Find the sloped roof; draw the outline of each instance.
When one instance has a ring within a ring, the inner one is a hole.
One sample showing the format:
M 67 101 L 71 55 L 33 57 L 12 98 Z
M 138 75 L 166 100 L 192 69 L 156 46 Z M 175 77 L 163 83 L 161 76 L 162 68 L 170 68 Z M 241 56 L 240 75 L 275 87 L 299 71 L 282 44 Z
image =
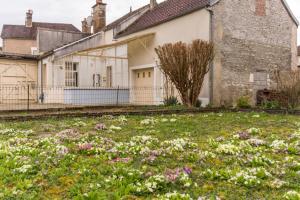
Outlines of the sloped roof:
M 133 16 L 141 11 L 143 11 L 143 10 L 148 8 L 149 7 L 149 3 L 148 5 L 146 5 L 133 11 L 128 13 L 121 17 L 109 24 L 105 27 L 105 30 L 110 30 L 118 26 L 120 23 L 129 18 L 132 16 Z
M 21 60 L 19 59 L 24 60 L 37 60 L 38 58 L 38 56 L 32 55 L 21 54 L 9 53 L 0 52 L 0 59 L 8 59 Z
M 127 35 L 146 29 L 166 22 L 185 15 L 210 5 L 210 0 L 167 0 L 159 4 L 151 10 L 149 10 L 143 15 L 134 23 L 130 26 L 124 31 L 120 33 L 119 33 L 117 37 L 121 37 Z
M 76 27 L 71 24 L 55 23 L 34 22 L 33 22 L 32 27 L 27 27 L 24 25 L 3 25 L 1 36 L 2 39 L 26 39 L 35 40 L 37 36 L 37 32 L 38 28 L 43 28 L 55 30 L 59 30 L 73 32 L 81 32 Z

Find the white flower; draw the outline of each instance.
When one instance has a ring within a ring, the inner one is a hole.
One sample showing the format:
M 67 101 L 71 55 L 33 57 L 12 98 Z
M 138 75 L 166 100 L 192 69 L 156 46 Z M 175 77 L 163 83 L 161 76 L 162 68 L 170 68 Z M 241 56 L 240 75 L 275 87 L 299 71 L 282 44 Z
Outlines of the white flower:
M 256 128 L 252 127 L 254 128 L 249 128 L 247 131 L 248 133 L 253 134 L 257 134 L 261 132 L 262 131 L 258 128 Z
M 162 120 L 161 118 L 161 122 L 166 122 L 170 121 L 166 118 L 163 118 Z
M 279 179 L 276 179 L 274 180 L 269 184 L 271 188 L 279 189 L 280 188 L 287 184 L 288 183 Z
M 193 199 L 189 196 L 191 195 L 185 194 L 181 194 L 176 191 L 175 191 L 171 193 L 167 193 L 163 195 L 158 195 L 158 200 L 171 200 L 175 199 L 186 200 L 191 200 Z
M 235 155 L 239 153 L 240 152 L 240 148 L 232 144 L 220 144 L 216 150 L 216 152 L 221 153 Z
M 288 147 L 288 146 L 285 142 L 284 140 L 274 140 L 270 146 L 272 148 L 274 149 L 272 150 L 279 151 L 283 151 L 287 149 Z
M 111 125 L 109 129 L 112 131 L 119 131 L 123 129 L 120 127 L 116 127 L 118 126 Z
M 295 191 L 287 191 L 289 192 L 285 193 L 284 198 L 288 200 L 300 200 L 300 193 L 299 193 Z
M 145 119 L 140 122 L 141 125 L 153 125 L 158 121 L 153 118 L 147 118 L 149 119 Z
M 14 170 L 21 173 L 26 173 L 28 170 L 32 168 L 32 166 L 30 165 L 24 165 L 21 167 Z
M 176 122 L 178 120 L 174 118 L 173 118 L 169 120 L 171 121 L 169 122 Z

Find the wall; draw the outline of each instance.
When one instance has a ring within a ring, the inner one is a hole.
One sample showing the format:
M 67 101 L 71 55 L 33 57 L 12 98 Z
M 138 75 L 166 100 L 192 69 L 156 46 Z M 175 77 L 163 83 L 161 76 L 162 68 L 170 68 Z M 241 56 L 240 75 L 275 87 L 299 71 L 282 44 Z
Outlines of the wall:
M 11 104 L 18 103 L 26 103 L 28 98 L 28 90 L 29 88 L 29 97 L 30 101 L 37 101 L 37 91 L 36 87 L 37 79 L 37 61 L 28 60 L 6 59 L 0 59 L 0 104 L 5 103 Z M 28 88 L 28 84 L 30 87 Z
M 262 89 L 269 86 L 260 85 L 256 87 L 256 80 L 263 76 L 267 79 L 271 73 L 275 68 L 284 69 L 291 69 L 292 65 L 295 61 L 293 46 L 296 45 L 296 25 L 292 20 L 281 1 L 277 0 L 266 0 L 266 16 L 255 16 L 256 10 L 255 0 L 245 0 L 241 1 L 233 0 L 222 0 L 213 7 L 213 31 L 214 42 L 216 46 L 216 57 L 214 62 L 213 77 L 213 96 L 215 105 L 233 105 L 240 96 L 248 94 L 252 97 L 252 103 L 255 103 L 255 94 L 257 89 Z M 266 79 L 264 83 L 269 83 Z M 255 74 L 259 75 L 256 78 Z
M 76 41 L 88 36 L 89 34 L 80 33 L 74 32 L 70 32 L 53 30 L 43 29 L 39 29 L 38 32 L 37 38 L 38 44 L 38 48 L 40 52 L 47 52 L 51 50 L 55 49 L 62 46 L 63 45 Z
M 129 89 L 119 89 L 121 90 L 115 89 L 81 89 L 83 88 L 78 89 L 74 88 L 75 89 L 64 89 L 64 103 L 66 104 L 79 105 L 124 105 L 129 104 Z
M 0 59 L 0 84 L 19 84 L 36 83 L 37 81 L 37 61 L 27 60 L 7 59 Z
M 53 57 L 49 57 L 43 60 L 43 64 L 46 64 L 47 83 L 46 84 L 47 87 L 65 87 L 65 62 L 74 62 L 79 63 L 78 72 L 78 87 L 93 87 L 93 74 L 100 74 L 102 81 L 101 87 L 106 87 L 106 71 L 108 66 L 112 66 L 112 87 L 128 87 L 128 63 L 127 59 L 116 59 L 113 57 L 127 57 L 127 45 L 123 45 L 116 47 L 111 47 L 104 50 L 100 50 L 95 52 L 90 53 L 89 56 L 72 55 L 54 59 Z
M 37 42 L 34 40 L 30 40 L 12 39 L 4 39 L 3 42 L 3 52 L 10 53 L 23 54 L 27 54 L 31 55 L 32 54 L 31 49 L 33 47 L 37 47 Z
M 154 67 L 155 79 L 154 87 L 163 87 L 163 76 L 158 67 L 157 68 L 157 63 L 158 59 L 154 50 L 154 48 L 167 43 L 173 43 L 181 41 L 183 42 L 190 43 L 196 39 L 200 39 L 208 41 L 210 36 L 209 27 L 209 12 L 203 8 L 202 10 L 194 12 L 190 14 L 173 20 L 165 23 L 131 35 L 121 38 L 122 39 L 130 38 L 139 35 L 150 33 L 155 33 L 154 37 L 143 38 L 129 43 L 128 45 L 128 49 L 129 69 L 140 68 Z M 209 95 L 209 81 L 207 76 L 204 84 L 202 92 L 200 96 L 203 97 L 208 101 Z M 159 94 L 155 95 L 158 96 Z

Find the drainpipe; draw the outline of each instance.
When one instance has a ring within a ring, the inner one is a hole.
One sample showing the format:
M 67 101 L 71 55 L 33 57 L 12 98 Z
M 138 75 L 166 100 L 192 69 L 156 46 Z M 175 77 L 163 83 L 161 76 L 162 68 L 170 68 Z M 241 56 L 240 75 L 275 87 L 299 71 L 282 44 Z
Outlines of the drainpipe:
M 40 97 L 41 103 L 44 103 L 44 94 L 43 85 L 44 87 L 43 82 L 43 59 L 41 59 L 41 92 Z
M 210 104 L 213 104 L 214 90 L 214 60 L 210 63 L 209 80 L 209 98 Z M 212 9 L 210 8 L 212 7 L 209 7 L 205 9 L 210 13 L 210 17 L 209 32 L 209 41 L 211 42 L 215 41 L 213 39 L 214 36 L 213 31 L 213 18 L 214 14 Z

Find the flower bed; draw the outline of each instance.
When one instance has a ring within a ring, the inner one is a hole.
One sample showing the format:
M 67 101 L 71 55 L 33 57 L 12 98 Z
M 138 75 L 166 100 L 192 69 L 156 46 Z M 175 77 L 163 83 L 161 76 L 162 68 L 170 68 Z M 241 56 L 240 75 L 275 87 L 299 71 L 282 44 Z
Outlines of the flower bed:
M 54 119 L 39 121 L 1 123 L 0 128 L 0 199 L 158 199 L 171 199 L 175 200 L 184 199 L 281 199 L 296 200 L 300 199 L 300 122 L 298 117 L 294 116 L 272 115 L 252 113 L 207 113 L 194 115 L 179 115 L 120 117 L 105 116 L 100 118 L 85 118 L 65 119 L 58 121 Z

